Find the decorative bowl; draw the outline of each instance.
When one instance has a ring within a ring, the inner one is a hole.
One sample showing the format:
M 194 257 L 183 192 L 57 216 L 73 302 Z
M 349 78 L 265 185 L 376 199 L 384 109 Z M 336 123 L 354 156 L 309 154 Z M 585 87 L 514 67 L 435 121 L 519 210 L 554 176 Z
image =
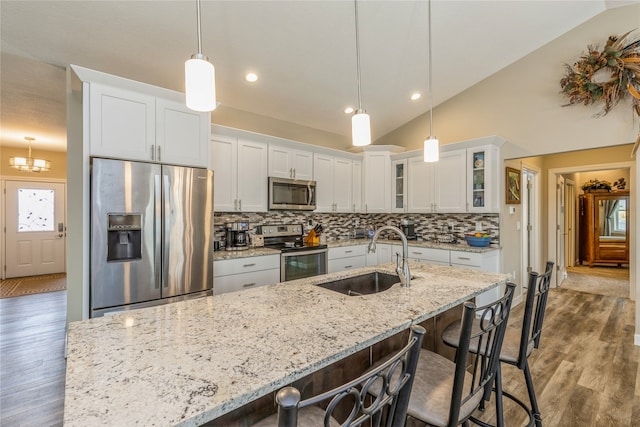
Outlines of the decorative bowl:
M 491 241 L 491 237 L 477 237 L 473 236 L 465 235 L 465 238 L 468 244 L 469 245 L 475 247 L 488 247 Z

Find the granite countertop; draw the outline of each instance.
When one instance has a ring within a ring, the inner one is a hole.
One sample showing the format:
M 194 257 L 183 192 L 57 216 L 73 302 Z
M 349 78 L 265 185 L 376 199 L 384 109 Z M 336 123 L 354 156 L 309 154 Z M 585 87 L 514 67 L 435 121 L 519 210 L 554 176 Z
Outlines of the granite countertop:
M 237 251 L 227 251 L 223 250 L 214 252 L 214 261 L 219 260 L 225 260 L 259 256 L 270 255 L 280 255 L 281 251 L 277 249 L 268 248 L 260 247 Z
M 462 251 L 466 252 L 483 253 L 499 249 L 501 248 L 496 246 L 482 247 L 475 247 L 469 246 L 464 240 L 460 243 L 440 243 L 432 241 L 418 240 L 409 240 L 407 245 L 414 247 L 432 248 L 437 249 Z M 371 239 L 342 239 L 338 240 L 330 241 L 327 243 L 329 248 L 356 245 L 367 245 Z M 402 245 L 402 241 L 398 239 L 378 239 L 375 243 L 384 244 Z
M 440 313 L 506 281 L 506 275 L 435 265 L 411 263 L 412 279 L 411 288 L 402 288 L 399 284 L 380 294 L 350 297 L 313 285 L 374 271 L 393 272 L 395 266 L 390 264 L 313 277 L 242 291 L 126 312 L 99 318 L 70 323 L 68 329 L 67 362 L 64 419 L 65 426 L 108 425 L 196 426 L 218 417 L 328 365 Z

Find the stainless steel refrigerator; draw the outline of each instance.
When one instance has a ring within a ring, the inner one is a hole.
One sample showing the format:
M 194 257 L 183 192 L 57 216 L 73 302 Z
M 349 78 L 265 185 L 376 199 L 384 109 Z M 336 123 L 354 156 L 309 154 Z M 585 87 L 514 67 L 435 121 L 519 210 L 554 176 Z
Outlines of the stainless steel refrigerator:
M 101 316 L 107 313 L 209 295 L 213 287 L 213 172 L 205 169 L 98 158 L 91 158 L 91 252 L 90 293 L 91 317 Z

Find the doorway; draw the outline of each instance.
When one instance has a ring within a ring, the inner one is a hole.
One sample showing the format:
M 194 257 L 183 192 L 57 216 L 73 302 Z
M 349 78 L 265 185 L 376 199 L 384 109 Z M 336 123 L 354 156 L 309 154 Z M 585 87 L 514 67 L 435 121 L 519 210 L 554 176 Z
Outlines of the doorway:
M 522 201 L 522 240 L 523 244 L 522 259 L 522 268 L 521 277 L 527 277 L 531 271 L 541 271 L 540 258 L 541 260 L 540 247 L 540 210 L 539 203 L 540 199 L 539 186 L 539 171 L 537 168 L 523 164 L 522 169 L 523 188 Z M 523 279 L 522 284 L 525 290 L 527 287 L 527 281 Z
M 6 180 L 4 188 L 5 226 L 4 230 L 5 278 L 11 278 L 60 273 L 64 273 L 66 265 L 66 183 L 55 182 L 14 180 Z

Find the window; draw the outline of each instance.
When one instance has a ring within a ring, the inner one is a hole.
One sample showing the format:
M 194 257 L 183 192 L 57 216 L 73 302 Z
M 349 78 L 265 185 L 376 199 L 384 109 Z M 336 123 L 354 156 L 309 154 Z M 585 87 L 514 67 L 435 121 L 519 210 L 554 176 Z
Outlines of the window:
M 614 215 L 614 232 L 622 233 L 626 233 L 626 222 L 627 204 L 626 200 L 623 199 L 618 201 Z
M 50 189 L 36 189 L 20 188 L 18 191 L 18 232 L 54 231 L 54 207 L 55 197 L 54 190 Z

